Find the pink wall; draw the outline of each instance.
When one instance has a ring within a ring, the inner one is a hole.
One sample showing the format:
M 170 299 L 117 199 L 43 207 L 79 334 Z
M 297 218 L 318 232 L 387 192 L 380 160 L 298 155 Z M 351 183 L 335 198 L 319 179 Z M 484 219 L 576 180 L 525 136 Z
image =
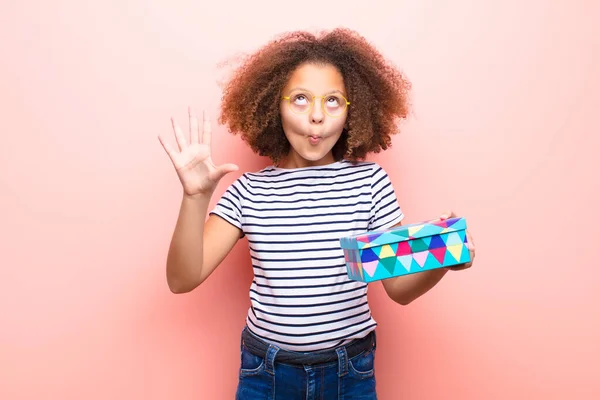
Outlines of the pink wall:
M 365 2 L 292 3 L 271 0 L 273 11 L 250 2 L 148 1 L 4 1 L 0 7 L 0 190 L 0 257 L 2 290 L 0 296 L 0 399 L 232 399 L 239 358 L 238 347 L 251 277 L 245 242 L 241 242 L 207 283 L 193 294 L 176 296 L 167 291 L 163 264 L 179 205 L 181 187 L 156 135 L 170 135 L 170 116 L 184 120 L 188 104 L 216 115 L 219 98 L 217 63 L 240 51 L 251 51 L 281 31 L 343 25 L 359 30 L 404 69 L 414 83 L 414 115 L 389 152 L 375 157 L 391 174 L 408 221 L 432 218 L 449 207 L 467 217 L 478 249 L 476 264 L 471 271 L 452 273 L 430 293 L 408 307 L 394 305 L 378 285 L 373 285 L 370 298 L 380 326 L 377 374 L 381 399 L 600 399 L 597 362 L 600 356 L 599 266 L 597 246 L 598 163 L 600 88 L 600 31 L 597 23 L 600 7 L 593 1 L 401 1 L 358 9 Z M 217 162 L 237 162 L 244 172 L 265 165 L 222 127 L 215 128 L 214 143 Z M 219 188 L 219 193 L 238 175 L 232 173 Z

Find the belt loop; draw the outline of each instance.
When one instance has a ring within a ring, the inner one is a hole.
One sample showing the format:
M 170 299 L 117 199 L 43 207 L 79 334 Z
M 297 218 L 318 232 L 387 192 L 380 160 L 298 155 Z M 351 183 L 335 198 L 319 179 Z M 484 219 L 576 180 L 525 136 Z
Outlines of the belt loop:
M 348 357 L 345 345 L 341 347 L 337 348 L 336 351 L 338 358 L 338 377 L 342 377 L 346 375 L 348 372 Z
M 273 344 L 269 344 L 269 346 L 266 353 L 265 360 L 265 371 L 270 374 L 274 376 L 274 365 L 275 359 L 277 354 L 280 349 L 279 347 Z

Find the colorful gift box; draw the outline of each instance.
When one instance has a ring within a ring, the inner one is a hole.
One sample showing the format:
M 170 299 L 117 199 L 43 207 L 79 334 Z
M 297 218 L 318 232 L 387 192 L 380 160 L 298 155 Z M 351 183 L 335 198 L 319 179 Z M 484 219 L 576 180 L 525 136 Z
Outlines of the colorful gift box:
M 344 252 L 347 272 L 350 279 L 365 282 L 369 282 L 440 268 L 466 263 L 471 261 L 470 253 L 467 247 L 466 220 L 459 217 L 440 221 L 416 223 L 378 231 L 372 231 L 340 239 L 340 244 Z

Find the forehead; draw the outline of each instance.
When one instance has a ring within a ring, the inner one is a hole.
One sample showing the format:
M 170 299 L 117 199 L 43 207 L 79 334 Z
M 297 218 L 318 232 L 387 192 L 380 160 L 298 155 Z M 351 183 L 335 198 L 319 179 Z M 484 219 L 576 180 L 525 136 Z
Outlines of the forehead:
M 330 64 L 318 64 L 308 63 L 299 66 L 291 75 L 285 87 L 285 90 L 292 90 L 295 88 L 301 88 L 309 90 L 316 94 L 330 92 L 334 90 L 345 92 L 345 89 L 343 77 L 336 67 Z

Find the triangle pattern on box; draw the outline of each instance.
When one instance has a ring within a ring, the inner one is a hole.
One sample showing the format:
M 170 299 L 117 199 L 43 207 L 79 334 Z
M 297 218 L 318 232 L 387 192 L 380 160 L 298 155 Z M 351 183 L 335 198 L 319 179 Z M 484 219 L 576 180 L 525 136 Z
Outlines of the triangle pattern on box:
M 399 228 L 342 238 L 340 242 L 344 251 L 344 259 L 350 277 L 367 282 L 382 279 L 389 277 L 415 273 L 431 269 L 459 264 L 470 261 L 471 255 L 467 247 L 466 222 L 462 219 L 454 219 L 429 223 L 413 224 Z

